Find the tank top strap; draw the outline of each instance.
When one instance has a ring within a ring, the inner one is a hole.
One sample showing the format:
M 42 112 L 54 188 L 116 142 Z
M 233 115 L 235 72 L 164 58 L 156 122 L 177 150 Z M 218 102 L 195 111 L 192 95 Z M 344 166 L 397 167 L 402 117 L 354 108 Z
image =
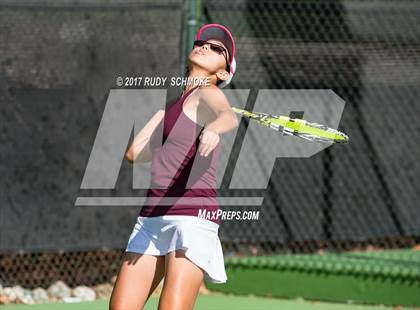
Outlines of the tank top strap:
M 173 113 L 177 115 L 174 117 L 178 118 L 182 113 L 183 109 L 183 105 L 186 99 L 198 88 L 199 88 L 200 85 L 197 85 L 186 92 L 179 97 L 174 106 L 174 111 Z
M 200 87 L 200 85 L 196 85 L 198 86 L 195 86 L 186 92 L 181 95 L 179 102 L 184 102 L 187 97 L 195 90 Z
M 185 93 L 180 96 L 173 105 L 169 107 L 166 111 L 163 122 L 163 135 L 161 144 L 162 146 L 165 142 L 175 124 L 178 120 L 181 115 L 182 117 L 183 109 L 183 104 L 190 94 L 199 87 L 199 85 L 192 88 Z

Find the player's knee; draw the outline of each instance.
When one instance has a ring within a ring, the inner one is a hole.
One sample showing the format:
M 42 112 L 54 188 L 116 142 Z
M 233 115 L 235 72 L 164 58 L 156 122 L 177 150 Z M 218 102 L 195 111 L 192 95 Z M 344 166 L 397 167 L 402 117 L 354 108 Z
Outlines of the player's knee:
M 170 298 L 166 297 L 162 298 L 162 296 L 159 302 L 158 309 L 159 310 L 167 310 L 182 309 L 184 310 L 193 309 L 193 305 L 195 303 L 191 301 L 186 301 L 179 298 Z
M 140 305 L 136 303 L 131 303 L 126 301 L 120 300 L 113 300 L 111 299 L 109 303 L 109 310 L 135 310 L 142 309 L 144 305 Z

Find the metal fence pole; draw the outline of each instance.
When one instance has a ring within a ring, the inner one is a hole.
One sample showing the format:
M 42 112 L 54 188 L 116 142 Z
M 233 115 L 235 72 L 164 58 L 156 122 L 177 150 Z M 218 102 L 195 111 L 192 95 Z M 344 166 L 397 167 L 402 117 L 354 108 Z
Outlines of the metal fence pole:
M 201 0 L 185 0 L 184 7 L 184 21 L 182 37 L 182 49 L 181 62 L 180 75 L 183 76 L 185 72 L 185 68 L 187 64 L 187 58 L 189 54 L 192 47 L 196 31 L 197 31 L 201 21 L 202 9 Z

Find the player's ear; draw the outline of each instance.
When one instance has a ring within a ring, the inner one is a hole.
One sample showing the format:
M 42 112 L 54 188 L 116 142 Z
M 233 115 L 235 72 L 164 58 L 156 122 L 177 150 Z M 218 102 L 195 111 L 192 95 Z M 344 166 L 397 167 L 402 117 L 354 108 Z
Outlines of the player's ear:
M 225 70 L 221 70 L 216 73 L 217 78 L 223 81 L 227 80 L 229 77 L 229 73 Z

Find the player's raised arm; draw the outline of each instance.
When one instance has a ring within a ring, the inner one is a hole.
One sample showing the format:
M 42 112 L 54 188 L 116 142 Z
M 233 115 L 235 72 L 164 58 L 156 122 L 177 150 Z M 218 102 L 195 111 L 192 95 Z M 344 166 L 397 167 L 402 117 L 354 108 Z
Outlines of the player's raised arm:
M 225 133 L 237 127 L 239 123 L 238 119 L 235 113 L 232 109 L 229 102 L 223 92 L 216 86 L 201 88 L 198 93 L 200 102 L 199 109 L 202 110 L 206 110 L 210 115 L 210 113 L 214 115 L 214 119 L 210 122 L 206 124 L 205 129 L 214 131 L 219 134 Z

